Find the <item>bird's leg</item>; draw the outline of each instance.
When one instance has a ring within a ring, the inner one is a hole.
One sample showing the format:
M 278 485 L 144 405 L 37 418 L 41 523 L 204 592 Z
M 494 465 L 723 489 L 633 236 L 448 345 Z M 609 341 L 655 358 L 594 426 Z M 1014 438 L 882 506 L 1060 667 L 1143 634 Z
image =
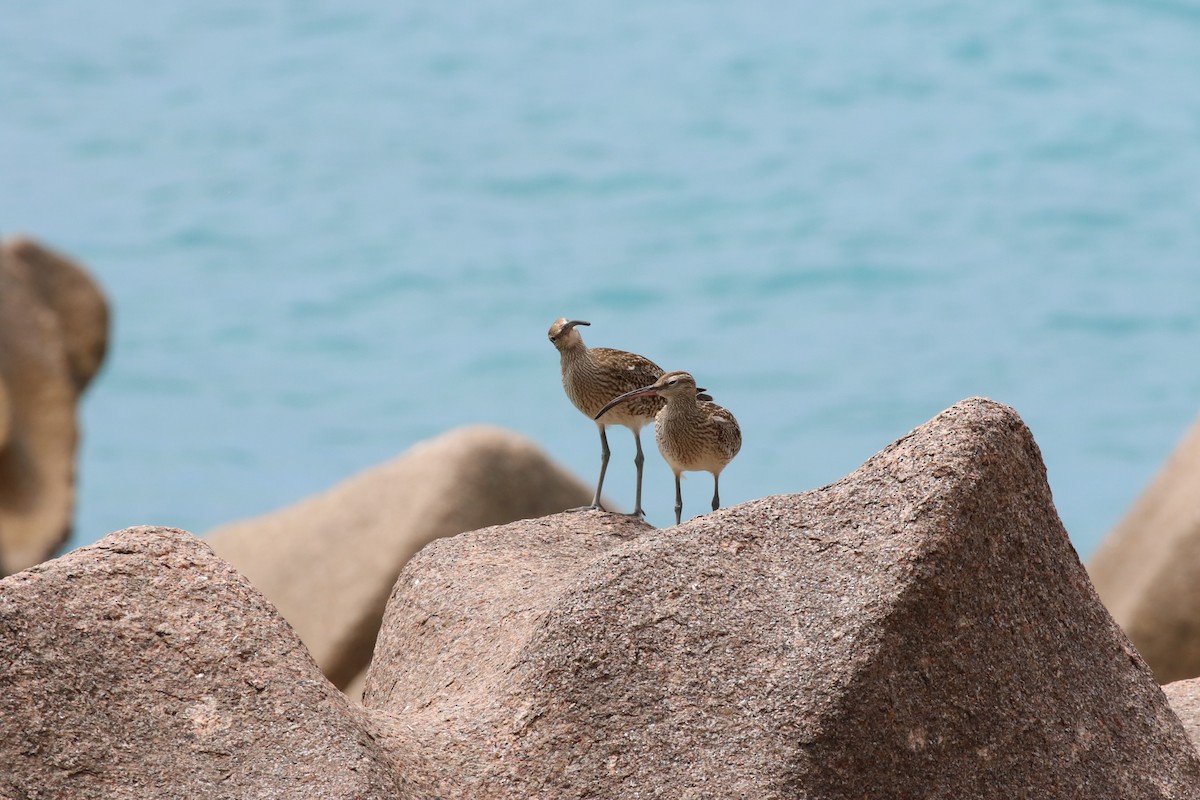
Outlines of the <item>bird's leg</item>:
M 604 510 L 601 504 L 601 496 L 602 488 L 610 456 L 610 449 L 607 441 L 606 430 L 605 426 L 600 426 L 599 430 L 602 448 L 602 461 L 600 473 L 594 497 L 592 503 L 592 507 L 596 509 Z
M 571 511 L 594 510 L 605 510 L 601 504 L 600 499 L 606 471 L 608 465 L 610 454 L 610 449 L 607 440 L 605 425 L 598 425 L 599 429 L 602 448 L 602 459 L 599 477 L 593 500 L 591 505 L 568 509 Z
M 675 510 L 676 524 L 679 525 L 681 521 L 682 503 L 681 487 L 680 478 L 680 474 L 675 474 Z
M 644 455 L 640 439 L 640 430 L 634 430 L 634 434 L 636 445 L 636 454 L 635 458 L 636 474 L 636 495 L 635 508 L 631 516 L 640 517 L 644 517 L 645 513 L 642 507 L 642 496 L 643 474 Z
M 714 493 L 712 501 L 712 510 L 715 511 L 719 509 L 719 475 L 714 474 Z

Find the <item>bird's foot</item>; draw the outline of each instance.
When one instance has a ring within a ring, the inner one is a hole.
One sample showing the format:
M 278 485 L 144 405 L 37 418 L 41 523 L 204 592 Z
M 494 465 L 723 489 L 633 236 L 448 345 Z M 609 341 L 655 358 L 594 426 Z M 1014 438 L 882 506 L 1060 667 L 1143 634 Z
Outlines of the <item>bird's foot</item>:
M 598 503 L 588 505 L 566 509 L 566 512 L 577 512 L 597 510 L 604 512 L 608 510 Z

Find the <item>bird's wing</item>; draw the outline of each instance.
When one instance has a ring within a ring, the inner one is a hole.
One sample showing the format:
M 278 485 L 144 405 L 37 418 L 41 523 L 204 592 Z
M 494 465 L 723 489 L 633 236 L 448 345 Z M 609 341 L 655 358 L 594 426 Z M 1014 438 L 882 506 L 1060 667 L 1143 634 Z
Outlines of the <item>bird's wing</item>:
M 604 364 L 620 365 L 626 370 L 628 379 L 636 388 L 640 388 L 651 385 L 663 374 L 664 370 L 652 361 L 640 355 L 624 351 L 607 348 L 592 348 L 592 352 L 597 361 Z
M 705 403 L 708 407 L 709 417 L 717 433 L 717 439 L 723 451 L 731 461 L 740 450 L 742 442 L 742 436 L 739 424 L 733 414 L 726 409 L 714 403 Z

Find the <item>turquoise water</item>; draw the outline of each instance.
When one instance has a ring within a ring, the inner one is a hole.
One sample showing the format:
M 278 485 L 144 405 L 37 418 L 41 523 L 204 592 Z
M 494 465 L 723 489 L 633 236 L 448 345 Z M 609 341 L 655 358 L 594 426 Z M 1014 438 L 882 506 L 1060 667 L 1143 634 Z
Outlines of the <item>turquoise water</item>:
M 590 484 L 599 464 L 596 429 L 565 400 L 546 328 L 559 315 L 591 320 L 587 342 L 639 351 L 670 369 L 688 369 L 740 418 L 746 445 L 721 480 L 725 504 L 825 485 L 960 398 L 982 394 L 1015 406 L 1040 441 L 1060 514 L 1085 557 L 1136 496 L 1196 416 L 1200 386 L 1200 4 L 1160 2 L 976 3 L 611 3 L 592 6 L 525 1 L 436 4 L 206 1 L 203 5 L 3 3 L 0 34 L 0 232 L 28 231 L 90 265 L 116 307 L 113 351 L 85 402 L 76 545 L 132 523 L 167 523 L 196 531 L 285 505 L 461 423 L 493 422 L 529 435 Z M 646 504 L 655 525 L 672 522 L 672 476 L 649 444 Z M 632 443 L 617 429 L 608 487 L 614 499 L 632 504 Z M 712 484 L 701 474 L 684 483 L 686 513 L 705 510 Z

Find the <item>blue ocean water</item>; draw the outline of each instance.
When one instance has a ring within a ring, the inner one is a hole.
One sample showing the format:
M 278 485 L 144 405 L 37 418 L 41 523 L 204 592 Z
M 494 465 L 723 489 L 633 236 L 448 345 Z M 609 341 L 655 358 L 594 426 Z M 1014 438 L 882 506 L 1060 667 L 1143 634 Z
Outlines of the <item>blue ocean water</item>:
M 746 445 L 721 480 L 725 504 L 825 485 L 960 398 L 982 394 L 1015 406 L 1039 440 L 1060 514 L 1085 558 L 1134 499 L 1195 417 L 1200 396 L 1200 5 L 1190 2 L 945 3 L 619 2 L 591 6 L 519 0 L 457 4 L 210 1 L 199 5 L 4 3 L 0 15 L 0 233 L 28 232 L 90 265 L 116 309 L 111 358 L 85 400 L 76 545 L 134 523 L 172 524 L 198 532 L 293 502 L 457 425 L 488 421 L 526 433 L 590 484 L 600 461 L 596 429 L 565 400 L 546 328 L 559 315 L 589 320 L 588 343 L 639 351 L 670 369 L 688 369 L 741 420 Z M 648 439 L 647 507 L 656 525 L 672 522 L 672 478 Z M 632 444 L 618 428 L 607 490 L 616 501 L 632 504 Z M 684 483 L 685 513 L 705 511 L 712 484 L 701 474 Z

